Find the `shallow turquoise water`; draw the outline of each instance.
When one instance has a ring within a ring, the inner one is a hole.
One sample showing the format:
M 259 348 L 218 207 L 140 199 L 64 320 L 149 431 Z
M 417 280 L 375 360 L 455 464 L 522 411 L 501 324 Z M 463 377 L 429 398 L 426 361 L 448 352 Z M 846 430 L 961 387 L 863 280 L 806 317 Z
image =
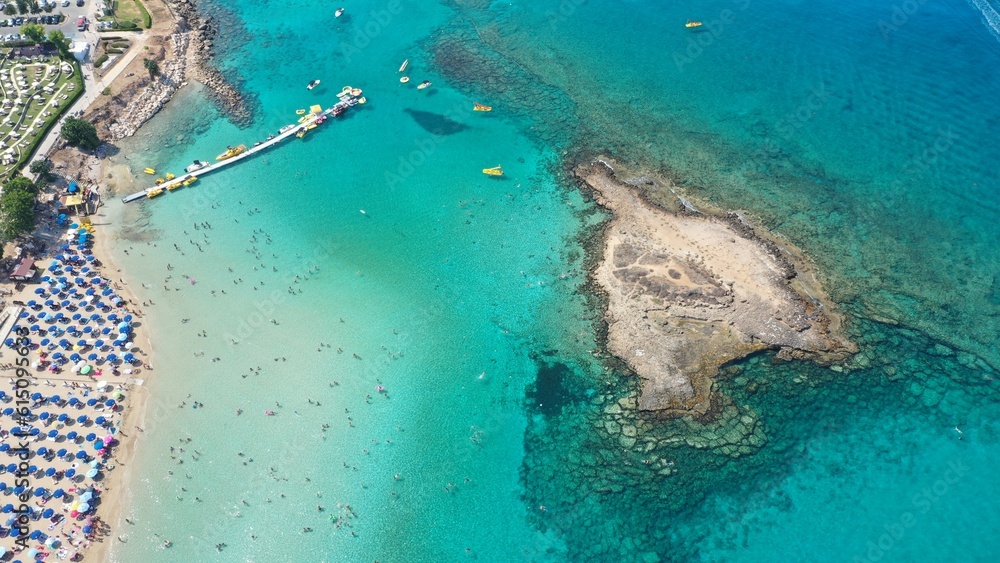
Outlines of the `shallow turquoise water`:
M 195 158 L 208 159 L 229 144 L 258 140 L 294 119 L 294 109 L 329 102 L 344 83 L 363 87 L 371 103 L 272 152 L 152 202 L 108 210 L 125 224 L 115 253 L 153 307 L 158 365 L 129 504 L 128 544 L 114 546 L 114 560 L 381 561 L 496 560 L 989 560 L 995 548 L 995 382 L 997 312 L 997 144 L 991 139 L 999 44 L 973 5 L 955 1 L 924 3 L 896 29 L 879 28 L 894 6 L 865 1 L 829 6 L 800 2 L 640 3 L 567 1 L 527 3 L 369 4 L 338 20 L 309 2 L 246 2 L 208 5 L 225 19 L 220 61 L 257 103 L 256 123 L 242 132 L 218 117 L 197 91 L 176 100 L 122 154 L 134 169 L 178 170 Z M 635 392 L 630 376 L 594 357 L 595 327 L 585 295 L 582 237 L 602 216 L 561 174 L 564 160 L 595 151 L 660 167 L 697 199 L 744 210 L 800 245 L 820 264 L 831 292 L 847 309 L 861 353 L 840 371 L 759 355 L 732 366 L 720 387 L 725 409 L 714 424 L 614 416 L 610 404 Z M 706 443 L 721 436 L 753 453 L 736 458 Z M 708 30 L 692 34 L 681 25 L 689 18 L 705 19 Z M 411 87 L 399 85 L 397 67 L 409 58 Z M 485 178 L 478 169 L 503 163 L 503 180 Z M 471 112 L 472 99 L 495 105 L 491 115 Z M 635 440 L 621 437 L 619 423 L 635 428 Z M 419 93 L 411 84 L 426 79 L 435 87 Z M 310 93 L 302 87 L 316 77 L 324 84 Z M 170 446 L 186 448 L 180 466 Z M 302 26 L 303 13 L 322 25 Z

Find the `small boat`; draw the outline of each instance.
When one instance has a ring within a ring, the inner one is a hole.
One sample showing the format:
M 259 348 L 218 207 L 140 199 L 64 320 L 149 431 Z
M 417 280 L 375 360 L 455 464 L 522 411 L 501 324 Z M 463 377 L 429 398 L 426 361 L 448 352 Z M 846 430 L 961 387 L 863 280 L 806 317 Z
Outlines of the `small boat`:
M 406 76 L 404 76 L 400 78 L 400 82 L 406 84 L 404 83 L 408 83 L 410 79 Z
M 431 82 L 427 80 L 425 80 L 416 87 L 420 90 L 428 88 L 430 85 L 431 87 Z
M 344 13 L 345 9 L 343 8 L 338 8 L 335 12 L 335 17 L 338 18 Z
M 476 102 L 474 102 L 474 111 L 478 111 L 487 112 L 492 111 L 492 107 Z
M 297 115 L 304 115 L 306 112 L 306 110 L 304 109 L 300 109 L 296 110 L 296 112 Z
M 317 79 L 312 81 L 307 85 L 307 89 L 310 90 L 314 89 L 317 86 L 321 83 L 321 80 Z
M 265 410 L 265 415 L 270 416 L 271 416 L 275 415 L 275 411 L 271 410 Z
M 358 88 L 354 88 L 350 91 L 351 95 L 356 97 L 361 95 L 362 93 L 362 89 Z
M 262 142 L 258 141 L 253 144 L 253 147 L 256 147 L 262 144 Z
M 362 97 L 358 99 L 358 103 L 361 104 L 366 104 L 367 102 L 367 101 L 366 97 Z
M 273 134 L 269 134 L 267 138 L 266 137 L 266 141 L 269 141 L 273 139 L 274 137 L 274 135 Z
M 483 169 L 482 172 L 487 175 L 494 176 L 502 176 L 504 173 L 501 166 L 498 165 L 497 167 Z
M 155 182 L 158 185 L 163 184 L 164 180 L 163 178 L 157 178 Z
M 313 122 L 305 126 L 306 129 L 309 130 L 315 129 L 318 126 L 317 123 Z
M 302 138 L 306 135 L 306 130 L 305 128 L 301 128 L 296 135 L 297 137 L 301 139 Z
M 399 69 L 398 72 L 404 72 L 408 66 L 408 64 L 409 62 L 407 58 L 402 64 Z
M 160 195 L 165 191 L 161 188 L 157 188 L 147 192 L 146 196 L 149 200 Z
M 242 144 L 235 147 L 227 147 L 227 150 L 216 157 L 216 160 L 220 161 L 228 159 L 238 155 L 246 151 L 246 146 Z
M 693 20 L 688 20 L 685 25 L 686 28 L 695 28 L 699 27 L 703 25 L 702 22 Z
M 147 167 L 144 170 L 145 173 L 151 175 L 155 175 L 156 173 L 155 169 Z
M 186 184 L 181 183 L 180 181 L 175 181 L 177 182 L 174 182 L 164 186 L 167 191 L 172 191 L 177 189 L 181 187 Z
M 296 127 L 294 124 L 290 124 L 283 127 L 279 129 L 279 134 L 283 134 L 295 128 Z
M 186 173 L 190 173 L 208 166 L 208 163 L 200 160 L 195 160 L 192 165 L 185 168 Z
M 165 176 L 165 180 L 169 181 L 170 180 L 174 179 L 176 177 L 175 175 L 171 173 L 167 173 Z
M 197 181 L 198 181 L 198 177 L 194 176 L 191 176 L 191 177 L 183 181 L 183 185 L 185 186 L 189 186 Z

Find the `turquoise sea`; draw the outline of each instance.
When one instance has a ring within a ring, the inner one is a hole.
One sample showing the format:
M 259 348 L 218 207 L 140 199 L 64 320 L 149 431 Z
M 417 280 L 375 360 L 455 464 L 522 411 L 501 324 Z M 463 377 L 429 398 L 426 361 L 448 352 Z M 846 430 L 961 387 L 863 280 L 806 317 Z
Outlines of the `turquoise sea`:
M 108 204 L 116 259 L 152 314 L 156 370 L 124 515 L 110 559 L 118 561 L 990 561 L 1000 530 L 997 381 L 1000 317 L 1000 176 L 999 109 L 1000 16 L 987 0 L 804 2 L 799 0 L 557 1 L 344 2 L 345 16 L 334 19 L 335 6 L 301 1 L 200 1 L 222 23 L 217 62 L 254 102 L 256 123 L 242 131 L 228 122 L 196 87 L 184 91 L 114 157 L 139 173 L 146 166 L 177 172 L 195 159 L 211 159 L 230 144 L 260 141 L 314 102 L 328 106 L 345 83 L 363 88 L 369 103 L 295 141 L 150 202 Z M 714 421 L 666 420 L 629 410 L 635 379 L 599 353 L 600 305 L 587 289 L 588 246 L 606 217 L 567 177 L 566 168 L 601 152 L 672 177 L 692 199 L 748 215 L 806 250 L 845 313 L 860 354 L 834 369 L 759 354 L 726 367 L 718 385 L 719 415 Z M 479 170 L 501 163 L 503 179 L 485 177 Z M 408 58 L 411 83 L 400 85 L 398 67 Z M 472 101 L 491 104 L 493 113 L 473 113 Z

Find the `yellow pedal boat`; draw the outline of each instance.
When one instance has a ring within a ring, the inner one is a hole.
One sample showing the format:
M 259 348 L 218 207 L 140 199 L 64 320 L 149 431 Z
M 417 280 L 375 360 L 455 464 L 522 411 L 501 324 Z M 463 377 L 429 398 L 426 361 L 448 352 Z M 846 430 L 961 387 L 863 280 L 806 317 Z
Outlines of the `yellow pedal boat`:
M 189 186 L 197 181 L 198 181 L 198 177 L 194 176 L 193 176 L 189 178 L 185 180 L 184 179 L 183 185 L 185 186 Z
M 492 111 L 492 107 L 476 102 L 474 102 L 474 111 L 478 111 L 487 112 Z
M 156 173 L 155 169 L 147 167 L 144 170 L 145 173 L 151 175 L 155 175 Z
M 501 166 L 496 167 L 483 169 L 482 172 L 487 175 L 494 176 L 502 176 L 504 173 Z
M 146 196 L 149 200 L 160 195 L 165 191 L 161 188 L 157 188 L 148 192 Z
M 685 25 L 686 28 L 695 28 L 699 27 L 703 25 L 701 21 L 688 20 Z

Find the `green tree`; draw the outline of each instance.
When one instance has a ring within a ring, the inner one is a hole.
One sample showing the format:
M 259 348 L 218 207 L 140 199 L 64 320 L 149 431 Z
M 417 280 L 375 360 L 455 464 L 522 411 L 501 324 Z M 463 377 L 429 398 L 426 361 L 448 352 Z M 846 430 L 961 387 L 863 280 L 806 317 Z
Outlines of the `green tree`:
M 35 195 L 30 192 L 17 189 L 5 189 L 0 196 L 0 232 L 6 240 L 12 240 L 30 232 L 35 224 Z
M 66 38 L 63 32 L 59 30 L 52 30 L 49 34 L 49 40 L 58 50 L 62 58 L 67 59 L 71 56 L 69 51 L 70 45 L 70 40 Z
M 40 182 L 47 182 L 51 180 L 51 174 L 52 165 L 47 159 L 33 161 L 28 170 L 33 174 L 38 175 Z
M 159 75 L 159 68 L 158 64 L 155 60 L 148 58 L 144 58 L 143 64 L 146 69 L 149 73 L 152 78 L 155 78 L 158 73 Z
M 31 14 L 37 14 L 41 12 L 41 8 L 37 0 L 32 0 L 29 5 L 29 10 Z
M 25 38 L 33 42 L 40 42 L 45 40 L 45 31 L 42 25 L 28 23 L 21 26 L 21 34 L 25 36 Z
M 60 133 L 63 138 L 72 146 L 75 146 L 85 150 L 92 150 L 97 148 L 102 143 L 98 137 L 95 126 L 89 122 L 71 117 L 67 117 Z
M 18 174 L 3 185 L 4 192 L 11 191 L 21 191 L 33 194 L 37 193 L 37 186 L 29 179 Z
M 17 10 L 19 14 L 23 15 L 28 12 L 28 4 L 27 0 L 16 0 Z
M 8 4 L 4 7 L 3 11 L 5 15 L 12 16 L 17 14 L 17 9 L 15 5 L 13 4 Z

